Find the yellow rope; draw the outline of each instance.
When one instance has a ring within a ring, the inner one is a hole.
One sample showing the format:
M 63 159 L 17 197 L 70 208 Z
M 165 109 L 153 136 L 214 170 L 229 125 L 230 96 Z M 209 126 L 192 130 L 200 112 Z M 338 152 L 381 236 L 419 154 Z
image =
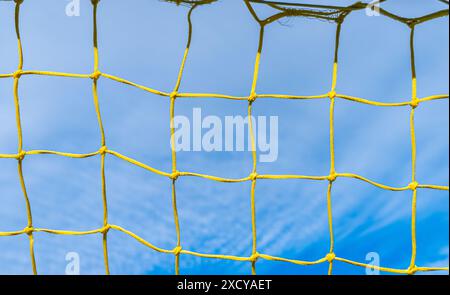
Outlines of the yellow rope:
M 328 274 L 332 274 L 333 262 L 337 261 L 361 267 L 370 267 L 381 271 L 402 274 L 413 274 L 417 272 L 448 270 L 448 267 L 419 267 L 415 265 L 417 252 L 416 233 L 416 219 L 417 193 L 419 189 L 449 190 L 448 186 L 418 183 L 416 179 L 416 144 L 414 118 L 416 108 L 422 103 L 449 98 L 448 94 L 441 94 L 418 98 L 414 51 L 414 31 L 416 25 L 441 17 L 448 16 L 448 10 L 443 10 L 410 20 L 381 9 L 380 14 L 408 25 L 411 30 L 410 41 L 412 80 L 412 98 L 407 101 L 387 103 L 337 93 L 338 55 L 340 33 L 345 17 L 353 11 L 364 9 L 367 5 L 361 2 L 345 7 L 305 4 L 278 3 L 260 0 L 243 0 L 252 16 L 259 25 L 260 33 L 257 53 L 255 60 L 252 86 L 248 97 L 209 93 L 179 93 L 180 87 L 193 33 L 191 18 L 193 10 L 200 5 L 213 2 L 213 0 L 193 1 L 187 0 L 179 1 L 191 6 L 187 15 L 188 25 L 188 39 L 176 82 L 172 92 L 161 91 L 100 71 L 97 26 L 97 11 L 99 0 L 91 0 L 93 8 L 93 39 L 94 61 L 93 73 L 87 74 L 68 73 L 48 71 L 23 70 L 24 57 L 19 27 L 20 6 L 24 0 L 15 0 L 15 26 L 18 48 L 18 66 L 14 73 L 0 74 L 0 78 L 14 78 L 13 88 L 18 144 L 17 154 L 0 154 L 0 159 L 16 159 L 18 163 L 18 175 L 26 206 L 27 218 L 27 225 L 23 230 L 0 232 L 0 237 L 28 235 L 32 270 L 37 275 L 37 270 L 34 252 L 34 232 L 40 232 L 58 235 L 87 235 L 102 234 L 105 273 L 110 274 L 108 254 L 107 237 L 109 230 L 121 231 L 152 250 L 162 253 L 175 255 L 175 272 L 179 275 L 180 255 L 190 255 L 204 258 L 232 260 L 251 263 L 252 273 L 256 275 L 256 261 L 260 259 L 304 265 L 329 264 Z M 175 102 L 177 98 L 212 98 L 248 101 L 248 116 L 252 116 L 252 105 L 258 99 L 292 99 L 297 100 L 330 99 L 329 115 L 330 133 L 330 175 L 291 175 L 257 174 L 257 157 L 254 128 L 250 119 L 249 124 L 253 163 L 252 170 L 248 176 L 243 178 L 227 178 L 186 171 L 178 171 L 174 135 Z M 332 193 L 333 183 L 339 178 L 350 178 L 365 182 L 381 189 L 395 191 L 412 190 L 411 242 L 412 246 L 410 265 L 405 270 L 371 265 L 350 260 L 337 256 L 334 252 L 335 241 L 333 232 Z M 412 150 L 412 172 L 411 183 L 401 187 L 397 187 L 380 183 L 357 174 L 335 172 L 334 126 L 334 109 L 338 99 L 379 107 L 410 107 L 410 126 Z M 46 150 L 36 150 L 24 151 L 20 111 L 19 82 L 22 75 L 37 75 L 87 79 L 92 79 L 93 100 L 101 136 L 100 147 L 97 151 L 83 154 Z M 306 261 L 268 255 L 257 251 L 257 232 L 255 191 L 257 179 L 303 179 L 315 181 L 327 181 L 328 185 L 326 198 L 330 239 L 330 250 L 325 256 L 313 261 Z M 263 47 L 264 31 L 266 26 L 285 16 L 315 17 L 337 22 L 331 89 L 328 93 L 310 96 L 282 94 L 256 94 L 259 69 Z M 74 231 L 39 228 L 33 228 L 32 212 L 23 174 L 22 164 L 25 157 L 34 155 L 51 155 L 78 159 L 101 156 L 101 177 L 103 212 L 103 227 L 86 231 Z M 251 182 L 251 192 L 250 196 L 251 212 L 252 252 L 249 257 L 200 253 L 183 249 L 182 244 L 176 194 L 176 182 L 179 177 L 197 177 L 219 182 L 232 183 Z M 137 88 L 170 99 L 170 124 L 172 163 L 172 172 L 164 172 L 115 151 L 107 148 L 105 134 L 101 116 L 97 87 L 99 78 L 105 78 Z M 172 183 L 172 202 L 177 240 L 174 249 L 164 249 L 156 246 L 134 233 L 117 225 L 108 223 L 108 210 L 106 190 L 105 167 L 106 155 L 113 156 L 153 173 L 171 179 Z M 252 7 L 252 3 L 266 4 L 280 12 L 261 21 Z M 311 9 L 330 9 L 331 11 L 313 12 Z M 297 9 L 285 9 L 286 5 Z

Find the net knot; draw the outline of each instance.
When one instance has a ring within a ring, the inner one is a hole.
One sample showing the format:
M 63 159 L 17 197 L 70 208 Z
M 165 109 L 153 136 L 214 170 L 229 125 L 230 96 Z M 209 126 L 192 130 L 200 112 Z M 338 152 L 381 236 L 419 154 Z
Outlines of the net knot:
M 337 173 L 333 172 L 328 176 L 327 175 L 327 180 L 330 182 L 334 182 L 337 178 L 338 177 Z
M 171 93 L 170 94 L 170 98 L 171 100 L 175 100 L 177 98 L 178 94 L 178 93 L 179 92 L 175 91 Z
M 174 255 L 179 256 L 182 251 L 182 247 L 180 246 L 178 246 L 174 248 L 173 251 Z
M 106 224 L 101 230 L 100 232 L 103 234 L 107 234 L 111 228 L 111 225 L 110 224 Z
M 336 257 L 335 253 L 328 253 L 325 258 L 326 258 L 326 259 L 329 263 L 333 262 L 333 261 Z
M 169 177 L 171 178 L 169 179 L 176 180 L 177 180 L 181 174 L 180 173 L 179 171 L 177 171 L 173 172 L 172 175 L 171 173 Z
M 23 231 L 25 234 L 30 235 L 34 232 L 34 228 L 32 226 L 28 226 L 24 228 Z
M 251 103 L 255 101 L 257 97 L 257 94 L 255 93 L 251 93 L 249 97 L 248 96 L 248 101 Z
M 254 172 L 249 175 L 249 179 L 252 181 L 255 181 L 257 179 L 258 175 L 256 172 Z
M 407 25 L 411 28 L 412 28 L 417 24 L 419 23 L 419 20 L 417 19 L 408 19 L 406 22 Z
M 24 0 L 14 0 L 15 3 L 19 5 L 23 3 Z
M 13 73 L 13 77 L 14 79 L 18 79 L 22 76 L 23 72 L 22 70 L 18 70 Z
M 102 74 L 99 70 L 97 70 L 91 74 L 90 77 L 90 78 L 94 80 L 98 80 L 99 78 Z
M 416 266 L 410 266 L 407 271 L 407 274 L 410 275 L 414 275 L 418 270 Z
M 257 252 L 256 252 L 249 257 L 249 261 L 253 262 L 253 263 L 257 261 L 260 256 L 261 255 Z
M 21 161 L 25 158 L 26 154 L 26 151 L 22 150 L 17 154 L 16 158 L 18 158 L 16 159 Z
M 419 100 L 418 99 L 414 99 L 410 102 L 410 106 L 415 109 L 416 108 L 417 108 L 419 104 Z
M 106 146 L 102 146 L 99 150 L 99 152 L 98 150 L 99 154 L 103 155 L 104 154 L 108 151 L 108 150 Z
M 97 5 L 100 1 L 101 0 L 91 0 L 91 2 L 93 5 Z
M 413 181 L 415 182 L 411 182 L 408 186 L 409 189 L 414 191 L 415 190 L 416 190 L 419 184 L 417 183 L 419 182 Z
M 332 90 L 334 91 L 330 91 L 328 94 L 328 96 L 330 99 L 334 99 L 336 96 L 337 95 L 336 91 Z
M 346 16 L 346 14 L 342 13 L 336 18 L 336 22 L 337 24 L 341 24 L 343 23 Z

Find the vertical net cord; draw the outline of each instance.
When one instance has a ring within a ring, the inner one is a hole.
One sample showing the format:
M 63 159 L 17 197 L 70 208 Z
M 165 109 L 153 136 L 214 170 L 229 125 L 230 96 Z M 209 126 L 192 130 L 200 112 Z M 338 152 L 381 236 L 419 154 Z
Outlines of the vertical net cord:
M 257 53 L 255 59 L 253 77 L 251 89 L 248 99 L 248 114 L 249 134 L 251 146 L 252 160 L 252 171 L 250 175 L 251 185 L 250 197 L 251 213 L 252 246 L 252 253 L 250 257 L 252 275 L 256 275 L 256 263 L 260 255 L 257 251 L 257 238 L 256 215 L 255 193 L 257 176 L 257 156 L 255 138 L 255 132 L 252 117 L 252 105 L 257 97 L 256 91 L 259 72 L 260 61 L 263 45 L 265 23 L 259 19 L 251 4 L 246 0 L 245 4 L 252 16 L 259 25 L 259 36 Z
M 177 158 L 175 138 L 175 128 L 174 124 L 175 110 L 175 103 L 177 96 L 181 83 L 183 76 L 185 66 L 188 55 L 192 38 L 192 24 L 191 17 L 193 10 L 197 7 L 194 4 L 190 9 L 187 15 L 188 25 L 188 35 L 186 47 L 183 56 L 179 70 L 175 86 L 170 96 L 170 133 L 171 143 L 172 165 L 171 183 L 172 189 L 172 201 L 174 220 L 176 231 L 177 242 L 176 246 L 173 251 L 175 258 L 175 274 L 179 276 L 179 269 L 180 255 L 182 251 L 181 240 L 181 235 L 177 205 L 176 190 L 176 181 L 180 174 L 177 169 Z
M 22 192 L 25 200 L 27 215 L 27 226 L 24 231 L 29 236 L 29 249 L 33 275 L 37 275 L 37 270 L 35 257 L 33 229 L 33 221 L 30 201 L 28 196 L 23 173 L 23 168 L 22 163 L 26 154 L 26 153 L 23 149 L 23 136 L 20 111 L 19 86 L 19 82 L 23 69 L 24 58 L 23 57 L 23 49 L 21 40 L 19 22 L 20 24 L 20 6 L 24 0 L 15 0 L 15 26 L 18 48 L 18 58 L 19 58 L 17 70 L 14 74 L 13 91 L 15 110 L 18 140 L 18 173 Z
M 264 33 L 265 23 L 259 21 L 259 35 L 258 48 L 257 53 L 255 59 L 253 77 L 251 89 L 250 94 L 248 98 L 248 121 L 251 146 L 252 162 L 252 171 L 250 175 L 251 183 L 250 202 L 251 200 L 251 216 L 252 238 L 252 254 L 250 258 L 251 264 L 251 270 L 253 275 L 256 275 L 256 263 L 260 255 L 257 251 L 257 236 L 256 213 L 255 194 L 257 175 L 257 156 L 255 134 L 256 131 L 253 125 L 252 110 L 252 106 L 255 101 L 257 97 L 256 91 L 259 73 L 261 55 L 263 47 Z
M 98 92 L 98 80 L 102 74 L 99 70 L 99 55 L 98 46 L 97 11 L 99 0 L 91 0 L 92 5 L 93 29 L 93 43 L 94 65 L 93 73 L 91 77 L 93 81 L 92 86 L 93 100 L 99 128 L 101 136 L 101 146 L 100 150 L 101 164 L 101 186 L 102 194 L 103 216 L 103 227 L 101 231 L 102 237 L 103 251 L 105 270 L 106 275 L 110 275 L 108 252 L 107 241 L 107 237 L 110 227 L 108 220 L 108 210 L 106 190 L 105 167 L 105 163 L 106 151 L 107 151 L 105 134 L 100 110 Z
M 416 255 L 417 251 L 416 234 L 417 188 L 418 184 L 416 178 L 416 151 L 417 151 L 414 119 L 415 113 L 415 109 L 418 105 L 417 90 L 416 69 L 415 64 L 414 41 L 415 25 L 413 22 L 410 26 L 410 52 L 411 64 L 412 86 L 412 95 L 410 117 L 411 146 L 411 151 L 412 159 L 411 163 L 412 167 L 412 172 L 410 188 L 413 190 L 412 195 L 411 223 L 411 241 L 412 245 L 411 252 L 411 259 L 410 264 L 408 270 L 408 274 L 414 274 L 416 271 Z
M 335 105 L 336 91 L 338 68 L 338 57 L 340 36 L 341 28 L 345 15 L 341 15 L 338 19 L 337 24 L 335 40 L 334 61 L 333 64 L 332 81 L 331 90 L 328 95 L 330 99 L 329 118 L 329 129 L 330 137 L 329 135 L 330 153 L 330 173 L 328 177 L 327 200 L 327 210 L 329 231 L 330 241 L 330 248 L 329 252 L 326 256 L 326 258 L 329 263 L 328 275 L 332 275 L 333 266 L 333 262 L 336 256 L 334 252 L 334 237 L 333 226 L 332 203 L 332 189 L 333 183 L 336 179 L 337 175 L 335 167 L 335 144 L 334 125 Z

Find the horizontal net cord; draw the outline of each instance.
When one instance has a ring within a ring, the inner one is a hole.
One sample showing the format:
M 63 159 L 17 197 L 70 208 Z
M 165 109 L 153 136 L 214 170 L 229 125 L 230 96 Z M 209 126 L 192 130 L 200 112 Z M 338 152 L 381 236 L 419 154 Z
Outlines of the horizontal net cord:
M 31 232 L 52 234 L 55 235 L 65 235 L 80 236 L 98 234 L 102 234 L 106 231 L 115 230 L 123 233 L 131 237 L 147 247 L 159 253 L 177 255 L 189 255 L 202 258 L 219 259 L 242 262 L 250 262 L 259 259 L 263 259 L 269 261 L 274 261 L 290 263 L 305 266 L 316 265 L 324 263 L 328 263 L 331 258 L 344 263 L 365 268 L 370 268 L 386 272 L 401 274 L 409 274 L 412 272 L 445 271 L 449 269 L 446 267 L 419 267 L 417 266 L 413 269 L 403 269 L 386 267 L 367 264 L 348 259 L 342 258 L 337 256 L 331 257 L 328 254 L 319 259 L 311 261 L 292 259 L 260 253 L 258 253 L 254 256 L 241 256 L 203 253 L 178 248 L 170 249 L 164 249 L 153 244 L 136 234 L 119 226 L 113 224 L 109 224 L 105 227 L 86 231 L 75 231 L 33 228 L 31 229 L 27 228 L 20 231 L 0 232 L 0 236 L 15 236 L 27 234 Z
M 247 3 L 261 4 L 266 5 L 281 11 L 281 12 L 268 17 L 263 20 L 259 19 L 253 9 L 252 14 L 256 21 L 262 24 L 269 24 L 283 17 L 297 16 L 301 16 L 332 21 L 338 21 L 343 16 L 353 12 L 365 9 L 368 7 L 373 7 L 378 3 L 377 11 L 383 16 L 407 25 L 416 25 L 436 18 L 448 16 L 448 8 L 418 17 L 410 18 L 399 16 L 384 9 L 378 5 L 388 0 L 381 0 L 368 3 L 360 2 L 360 1 L 348 6 L 336 6 L 326 5 L 310 4 L 292 3 L 258 0 L 243 0 Z M 311 8 L 307 10 L 298 8 L 296 7 Z M 328 11 L 323 11 L 324 9 Z
M 192 93 L 186 92 L 174 93 L 170 93 L 162 91 L 132 82 L 123 78 L 104 73 L 99 73 L 97 78 L 103 77 L 137 88 L 156 95 L 166 97 L 168 98 L 173 97 L 185 99 L 188 98 L 211 98 L 248 101 L 248 96 L 238 96 L 216 93 Z M 437 94 L 418 98 L 414 101 L 384 102 L 338 93 L 334 93 L 335 98 L 350 101 L 368 105 L 386 107 L 394 107 L 411 106 L 412 104 L 426 102 L 436 100 L 449 99 L 449 94 Z M 330 93 L 319 94 L 321 95 L 302 95 L 280 94 L 255 94 L 254 99 L 276 99 L 299 100 L 310 100 L 329 99 Z M 46 71 L 22 71 L 20 75 L 37 75 L 59 77 L 81 78 L 90 79 L 96 74 L 82 74 Z M 0 78 L 14 78 L 15 73 L 0 75 Z
M 306 180 L 329 181 L 330 179 L 334 180 L 338 178 L 351 178 L 365 182 L 382 189 L 393 191 L 402 191 L 411 190 L 411 184 L 405 185 L 407 186 L 397 187 L 377 182 L 358 174 L 352 173 L 337 172 L 333 175 L 311 175 L 289 174 L 256 174 L 250 173 L 247 177 L 235 178 L 226 178 L 214 175 L 185 171 L 168 172 L 157 169 L 149 165 L 110 149 L 101 148 L 95 152 L 82 154 L 62 152 L 47 150 L 36 150 L 24 151 L 20 154 L 0 154 L 0 159 L 22 159 L 26 156 L 31 155 L 50 155 L 78 159 L 83 159 L 97 156 L 103 153 L 109 154 L 148 171 L 161 176 L 167 177 L 171 179 L 181 177 L 197 177 L 219 182 L 230 183 L 238 183 L 250 181 L 254 178 L 258 179 L 277 180 L 301 179 Z M 441 190 L 449 191 L 449 186 L 417 183 L 417 188 Z

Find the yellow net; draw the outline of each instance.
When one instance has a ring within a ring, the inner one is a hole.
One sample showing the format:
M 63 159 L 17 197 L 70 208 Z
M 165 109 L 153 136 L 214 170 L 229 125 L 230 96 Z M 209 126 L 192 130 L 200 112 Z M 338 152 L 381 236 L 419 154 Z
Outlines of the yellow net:
M 40 232 L 58 235 L 89 235 L 98 234 L 102 235 L 105 270 L 106 274 L 110 273 L 107 242 L 108 232 L 112 229 L 127 234 L 146 246 L 158 252 L 175 255 L 175 273 L 179 274 L 179 263 L 180 255 L 191 255 L 204 258 L 232 260 L 251 263 L 252 273 L 256 275 L 256 264 L 258 259 L 291 263 L 304 266 L 325 263 L 329 264 L 328 274 L 332 274 L 334 261 L 400 274 L 414 274 L 418 272 L 448 270 L 448 267 L 426 267 L 416 266 L 416 209 L 417 193 L 419 189 L 449 190 L 449 186 L 443 186 L 419 183 L 416 177 L 416 144 L 414 118 L 416 109 L 420 104 L 441 99 L 448 99 L 448 94 L 436 95 L 419 98 L 417 94 L 414 48 L 414 34 L 416 25 L 438 18 L 448 16 L 448 9 L 442 10 L 416 18 L 405 18 L 379 8 L 379 14 L 404 24 L 410 28 L 410 45 L 412 97 L 409 101 L 390 103 L 374 101 L 335 92 L 338 72 L 338 53 L 341 28 L 346 17 L 354 11 L 366 9 L 368 4 L 360 2 L 345 7 L 307 4 L 274 2 L 261 0 L 243 0 L 249 11 L 260 28 L 259 41 L 254 67 L 253 81 L 249 96 L 245 97 L 210 93 L 184 93 L 178 92 L 182 79 L 184 67 L 187 59 L 193 32 L 191 17 L 193 10 L 204 4 L 210 4 L 216 0 L 170 0 L 190 7 L 187 15 L 188 29 L 188 39 L 175 86 L 171 92 L 165 92 L 134 83 L 125 79 L 102 72 L 99 67 L 99 56 L 97 36 L 97 10 L 100 0 L 91 0 L 93 12 L 93 37 L 94 65 L 92 74 L 82 74 L 28 70 L 23 69 L 23 53 L 19 27 L 20 8 L 24 0 L 15 0 L 15 26 L 18 45 L 19 60 L 17 70 L 9 74 L 0 74 L 0 78 L 10 78 L 14 80 L 13 88 L 18 140 L 18 154 L 0 154 L 0 158 L 18 160 L 18 173 L 27 211 L 28 224 L 24 229 L 10 232 L 0 232 L 0 236 L 28 235 L 29 239 L 29 247 L 33 274 L 38 274 L 34 251 L 34 233 Z M 330 175 L 319 176 L 303 175 L 265 175 L 257 173 L 257 156 L 252 121 L 249 121 L 253 166 L 249 175 L 244 178 L 234 179 L 178 170 L 177 165 L 174 136 L 174 119 L 176 98 L 212 98 L 248 101 L 248 116 L 252 115 L 252 106 L 256 100 L 266 98 L 304 100 L 326 99 L 330 101 L 329 115 L 330 133 Z M 411 240 L 412 253 L 409 266 L 405 270 L 361 263 L 337 256 L 334 251 L 334 241 L 331 197 L 333 184 L 338 178 L 352 178 L 366 182 L 381 189 L 393 191 L 412 191 Z M 334 107 L 337 99 L 347 100 L 368 105 L 384 107 L 410 107 L 410 126 L 412 153 L 412 165 L 411 182 L 403 187 L 395 187 L 373 181 L 360 175 L 351 173 L 339 173 L 335 169 L 334 134 Z M 86 154 L 82 154 L 45 150 L 23 150 L 23 145 L 19 98 L 19 82 L 22 75 L 38 75 L 92 79 L 92 87 L 94 106 L 96 111 L 101 138 L 99 150 Z M 259 179 L 304 179 L 329 182 L 326 196 L 330 239 L 330 250 L 323 258 L 313 261 L 306 261 L 273 256 L 258 252 L 257 241 L 255 202 L 255 187 Z M 331 89 L 328 93 L 311 96 L 276 94 L 258 94 L 256 91 L 265 27 L 282 18 L 295 16 L 322 19 L 336 24 L 336 32 L 334 60 Z M 47 154 L 80 159 L 97 156 L 101 157 L 101 177 L 103 208 L 103 227 L 87 231 L 74 231 L 50 229 L 34 227 L 31 206 L 27 193 L 22 167 L 25 157 L 39 154 Z M 251 182 L 251 190 L 252 256 L 246 257 L 201 253 L 183 249 L 177 207 L 176 184 L 178 177 L 198 177 L 225 183 Z M 164 172 L 107 148 L 98 97 L 97 85 L 100 78 L 110 79 L 170 99 L 170 125 L 172 149 L 172 171 Z M 177 242 L 173 249 L 164 249 L 156 246 L 132 232 L 120 226 L 109 223 L 105 174 L 105 160 L 107 155 L 116 157 L 159 175 L 171 179 L 173 212 L 176 230 Z M 275 9 L 276 13 L 264 19 L 260 19 L 254 9 L 254 4 L 263 4 Z

